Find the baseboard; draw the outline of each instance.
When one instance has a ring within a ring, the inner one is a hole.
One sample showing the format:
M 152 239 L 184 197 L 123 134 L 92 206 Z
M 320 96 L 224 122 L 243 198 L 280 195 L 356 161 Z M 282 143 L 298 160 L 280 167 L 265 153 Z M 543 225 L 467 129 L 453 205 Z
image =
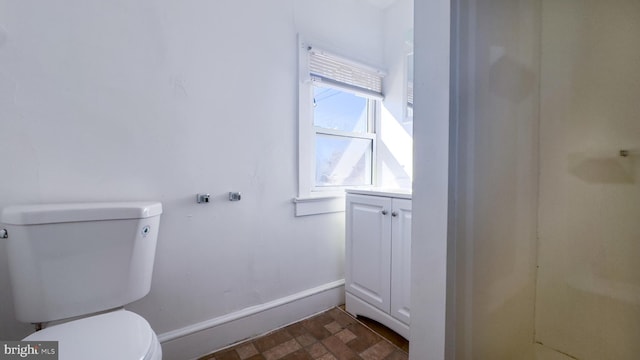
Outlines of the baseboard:
M 330 308 L 344 303 L 344 280 L 338 280 L 262 304 L 254 306 L 158 335 L 162 347 L 164 360 L 177 360 L 196 359 L 200 356 L 210 353 L 246 339 L 259 335 L 300 320 Z

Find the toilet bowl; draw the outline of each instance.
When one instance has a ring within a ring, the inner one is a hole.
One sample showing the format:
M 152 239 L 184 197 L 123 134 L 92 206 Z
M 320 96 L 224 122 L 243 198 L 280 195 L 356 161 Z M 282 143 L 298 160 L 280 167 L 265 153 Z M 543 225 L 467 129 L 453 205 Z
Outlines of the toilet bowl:
M 156 335 L 146 320 L 135 313 L 125 310 L 119 310 L 47 327 L 34 333 L 23 339 L 25 341 L 58 341 L 58 352 L 60 360 L 111 360 L 115 359 L 160 360 L 162 356 L 162 351 Z
M 2 233 L 7 235 L 7 250 L 12 292 L 16 318 L 21 322 L 48 325 L 23 339 L 25 341 L 57 341 L 59 360 L 161 360 L 162 351 L 156 335 L 144 318 L 122 307 L 145 296 L 150 290 L 162 204 L 158 202 L 118 202 L 114 203 L 87 203 L 20 205 L 5 207 L 0 216 Z

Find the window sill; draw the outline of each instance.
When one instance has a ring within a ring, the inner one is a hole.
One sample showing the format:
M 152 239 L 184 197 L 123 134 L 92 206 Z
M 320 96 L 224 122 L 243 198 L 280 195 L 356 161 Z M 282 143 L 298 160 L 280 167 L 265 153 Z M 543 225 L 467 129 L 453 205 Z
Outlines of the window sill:
M 293 202 L 295 206 L 295 217 L 329 213 L 340 212 L 345 212 L 345 195 L 335 195 L 333 196 L 302 197 L 293 198 Z

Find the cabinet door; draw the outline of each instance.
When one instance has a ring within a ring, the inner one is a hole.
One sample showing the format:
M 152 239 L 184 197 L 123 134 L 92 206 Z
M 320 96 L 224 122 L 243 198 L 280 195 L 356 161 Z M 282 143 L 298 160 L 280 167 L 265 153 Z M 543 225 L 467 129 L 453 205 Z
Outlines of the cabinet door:
M 411 200 L 401 199 L 393 199 L 392 212 L 392 239 L 391 262 L 391 306 L 390 315 L 409 325 L 410 311 L 411 254 Z
M 391 199 L 382 197 L 348 194 L 346 200 L 346 250 L 345 273 L 346 291 L 352 294 L 383 311 L 388 313 L 390 308 L 390 292 L 391 220 Z

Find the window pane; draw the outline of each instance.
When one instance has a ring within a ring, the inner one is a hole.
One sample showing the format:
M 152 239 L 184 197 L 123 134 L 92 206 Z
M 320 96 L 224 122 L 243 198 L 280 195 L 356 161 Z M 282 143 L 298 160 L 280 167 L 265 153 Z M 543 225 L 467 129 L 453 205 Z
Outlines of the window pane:
M 332 88 L 314 86 L 314 125 L 322 128 L 353 132 L 364 133 L 368 131 L 367 126 L 367 99 L 347 92 Z
M 319 187 L 327 186 L 368 185 L 372 185 L 372 152 L 373 140 L 369 139 L 354 138 L 321 134 L 316 134 L 316 168 L 315 185 Z

